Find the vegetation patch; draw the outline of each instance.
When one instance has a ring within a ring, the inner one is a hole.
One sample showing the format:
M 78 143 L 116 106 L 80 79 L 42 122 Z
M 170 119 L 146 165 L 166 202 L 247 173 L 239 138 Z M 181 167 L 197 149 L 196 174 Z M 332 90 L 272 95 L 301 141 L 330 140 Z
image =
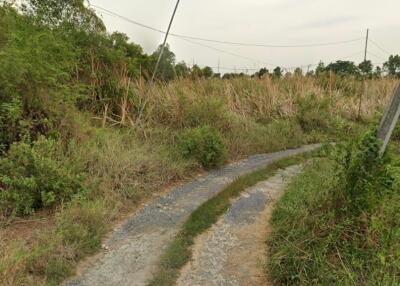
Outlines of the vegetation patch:
M 398 285 L 400 281 L 400 235 L 400 218 L 397 210 L 400 202 L 399 181 L 400 169 L 392 149 L 381 159 L 378 154 L 380 145 L 377 141 L 375 131 L 370 131 L 356 142 L 334 148 L 326 157 L 315 161 L 307 167 L 305 172 L 291 183 L 286 193 L 276 206 L 272 219 L 273 232 L 268 241 L 270 253 L 268 274 L 273 282 L 278 285 Z
M 277 169 L 287 167 L 291 165 L 297 164 L 310 156 L 311 153 L 289 158 L 276 162 L 260 170 L 238 178 L 221 192 L 203 204 L 192 213 L 174 240 L 170 243 L 161 259 L 160 265 L 158 270 L 149 284 L 153 286 L 160 285 L 166 286 L 170 285 L 174 285 L 178 277 L 180 269 L 192 258 L 192 246 L 196 237 L 210 228 L 229 208 L 233 199 L 240 195 L 241 192 L 259 182 L 267 179 L 272 176 Z
M 222 164 L 226 157 L 226 148 L 218 131 L 208 126 L 203 126 L 198 128 L 192 129 L 188 129 L 183 131 L 179 138 L 181 152 L 184 156 L 189 158 L 194 157 L 204 168 L 209 168 L 218 166 Z
M 82 174 L 77 171 L 73 166 L 69 166 L 67 161 L 63 160 L 63 156 L 57 141 L 41 137 L 31 145 L 22 142 L 13 144 L 5 157 L 0 159 L 0 216 L 21 215 L 27 215 L 38 209 L 52 206 L 64 200 L 70 200 L 72 196 L 84 191 Z

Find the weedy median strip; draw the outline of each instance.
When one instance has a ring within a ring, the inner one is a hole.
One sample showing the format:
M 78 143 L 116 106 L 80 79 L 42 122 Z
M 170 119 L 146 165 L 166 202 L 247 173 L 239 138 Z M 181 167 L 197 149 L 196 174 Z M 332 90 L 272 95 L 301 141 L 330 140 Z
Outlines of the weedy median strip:
M 228 186 L 221 192 L 209 200 L 204 203 L 192 213 L 188 219 L 184 224 L 176 237 L 169 245 L 161 258 L 159 268 L 148 285 L 153 286 L 164 285 L 162 286 L 174 285 L 179 276 L 179 270 L 192 258 L 192 246 L 196 237 L 210 228 L 228 209 L 231 205 L 232 199 L 236 198 L 241 192 L 259 182 L 267 179 L 272 176 L 278 169 L 297 164 L 302 161 L 313 156 L 317 151 L 311 152 L 284 159 L 273 163 L 262 169 L 238 178 Z

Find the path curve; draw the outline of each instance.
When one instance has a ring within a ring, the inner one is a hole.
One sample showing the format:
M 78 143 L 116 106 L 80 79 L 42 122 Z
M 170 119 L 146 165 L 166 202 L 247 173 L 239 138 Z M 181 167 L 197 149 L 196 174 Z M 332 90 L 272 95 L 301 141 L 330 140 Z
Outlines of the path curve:
M 221 191 L 236 178 L 252 172 L 284 158 L 307 152 L 320 147 L 320 145 L 307 145 L 300 148 L 268 154 L 252 156 L 245 160 L 231 164 L 219 170 L 212 171 L 207 175 L 173 190 L 168 194 L 149 204 L 142 210 L 132 217 L 120 228 L 113 232 L 109 239 L 104 242 L 108 250 L 101 254 L 76 277 L 64 284 L 68 286 L 144 286 L 151 278 L 156 269 L 159 258 L 168 244 L 177 233 L 180 227 L 192 212 L 203 203 Z
M 268 222 L 272 211 L 273 203 L 279 196 L 284 189 L 289 179 L 300 172 L 301 167 L 297 165 L 278 171 L 276 175 L 259 183 L 243 192 L 240 197 L 235 200 L 225 215 L 208 231 L 197 237 L 193 249 L 193 258 L 182 270 L 177 285 L 182 286 L 249 286 L 270 285 L 266 279 L 264 264 L 266 260 L 265 241 L 269 231 Z

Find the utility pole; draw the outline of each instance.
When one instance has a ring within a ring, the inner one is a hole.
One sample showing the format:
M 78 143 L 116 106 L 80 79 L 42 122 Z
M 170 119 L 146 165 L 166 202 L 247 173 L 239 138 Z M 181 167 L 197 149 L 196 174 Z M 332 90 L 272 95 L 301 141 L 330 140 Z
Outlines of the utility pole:
M 218 72 L 220 75 L 220 58 L 218 58 Z
M 365 48 L 364 61 L 368 60 L 367 59 L 368 44 L 369 34 L 369 29 L 367 29 L 366 40 L 365 44 Z
M 177 2 L 174 9 L 167 31 L 165 35 L 161 50 L 151 79 L 150 84 L 149 86 L 153 84 L 154 82 L 155 77 L 159 67 L 164 51 L 167 41 L 170 30 L 176 13 L 180 0 L 177 0 Z M 141 123 L 141 119 L 145 109 L 148 102 L 148 98 L 145 98 L 137 118 L 136 126 L 139 126 Z
M 362 102 L 362 98 L 365 97 L 366 89 L 365 74 L 363 74 L 362 88 L 362 92 L 360 93 L 359 106 L 358 115 L 358 119 L 361 119 L 361 112 Z M 367 60 L 368 47 L 369 35 L 369 29 L 367 29 L 365 45 L 364 62 L 364 64 Z
M 168 37 L 173 21 L 178 7 L 180 2 L 180 0 L 177 0 L 177 2 L 170 21 L 169 24 L 167 31 L 165 35 L 161 50 L 152 76 L 151 83 L 153 83 L 157 72 L 163 55 Z

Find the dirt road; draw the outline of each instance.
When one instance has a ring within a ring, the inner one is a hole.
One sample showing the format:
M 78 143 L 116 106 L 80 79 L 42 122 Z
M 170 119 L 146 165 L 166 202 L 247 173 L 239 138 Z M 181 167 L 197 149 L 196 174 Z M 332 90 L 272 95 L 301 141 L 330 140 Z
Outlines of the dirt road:
M 165 196 L 148 205 L 125 223 L 120 229 L 116 230 L 104 244 L 108 248 L 81 271 L 78 276 L 69 281 L 64 285 L 71 286 L 143 286 L 152 277 L 159 258 L 168 243 L 177 232 L 182 224 L 193 211 L 204 202 L 222 190 L 236 178 L 243 175 L 264 167 L 278 160 L 309 151 L 319 147 L 319 145 L 308 145 L 301 148 L 274 153 L 254 156 L 242 161 L 229 165 L 222 169 L 213 171 L 207 175 L 183 186 L 175 189 Z

